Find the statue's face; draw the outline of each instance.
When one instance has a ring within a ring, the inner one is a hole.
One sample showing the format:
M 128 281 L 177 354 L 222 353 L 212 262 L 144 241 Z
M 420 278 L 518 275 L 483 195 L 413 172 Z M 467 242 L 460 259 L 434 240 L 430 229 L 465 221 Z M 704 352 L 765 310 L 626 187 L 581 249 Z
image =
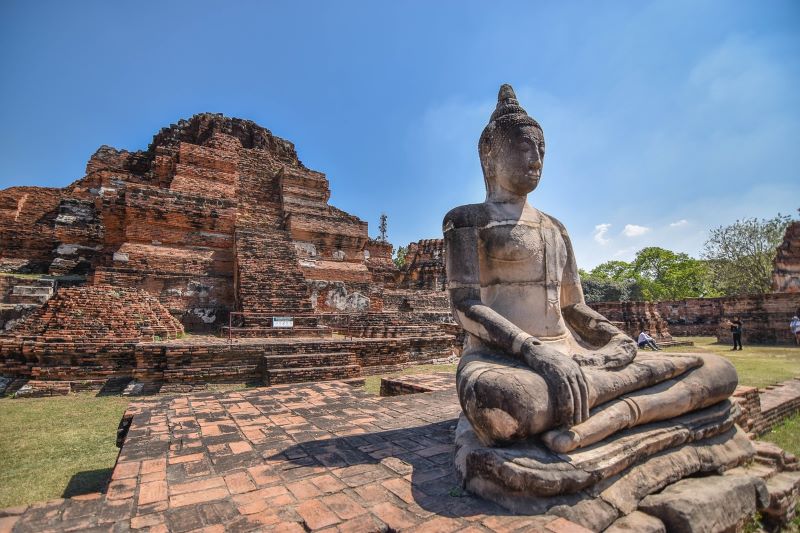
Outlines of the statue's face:
M 536 188 L 541 177 L 544 154 L 544 143 L 540 129 L 535 126 L 526 124 L 511 129 L 506 137 L 500 142 L 501 148 L 493 158 L 494 184 L 508 191 L 518 195 L 526 195 Z

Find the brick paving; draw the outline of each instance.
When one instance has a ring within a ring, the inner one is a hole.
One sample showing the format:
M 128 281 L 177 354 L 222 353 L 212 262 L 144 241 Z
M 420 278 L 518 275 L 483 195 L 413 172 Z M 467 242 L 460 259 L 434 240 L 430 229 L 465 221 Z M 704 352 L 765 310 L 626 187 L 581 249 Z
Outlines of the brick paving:
M 82 496 L 0 511 L 0 532 L 57 531 L 247 531 L 324 532 L 373 531 L 546 531 L 586 531 L 565 519 L 549 516 L 515 516 L 497 506 L 460 492 L 452 466 L 453 432 L 460 409 L 452 387 L 430 393 L 378 398 L 340 381 L 308 385 L 279 386 L 226 393 L 198 393 L 185 396 L 133 402 L 125 414 L 133 419 L 106 493 Z

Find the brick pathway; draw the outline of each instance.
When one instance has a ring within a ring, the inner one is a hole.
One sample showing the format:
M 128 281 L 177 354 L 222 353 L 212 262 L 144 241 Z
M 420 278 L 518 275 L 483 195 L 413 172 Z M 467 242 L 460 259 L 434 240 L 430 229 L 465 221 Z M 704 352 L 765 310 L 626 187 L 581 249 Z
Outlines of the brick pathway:
M 343 382 L 333 382 L 299 386 L 281 386 L 226 393 L 205 393 L 133 402 L 126 414 L 134 417 L 106 494 L 95 494 L 0 511 L 0 532 L 51 531 L 249 531 L 388 531 L 586 531 L 573 523 L 551 516 L 514 516 L 496 505 L 460 493 L 452 467 L 453 429 L 460 410 L 452 388 L 436 392 L 383 398 L 369 395 Z

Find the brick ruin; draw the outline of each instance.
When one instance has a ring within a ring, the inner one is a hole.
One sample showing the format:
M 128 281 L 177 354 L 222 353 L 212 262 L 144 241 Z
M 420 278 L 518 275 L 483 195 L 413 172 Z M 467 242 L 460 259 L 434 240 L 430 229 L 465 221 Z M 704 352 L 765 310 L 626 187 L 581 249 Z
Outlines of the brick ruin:
M 122 290 L 126 299 L 133 288 L 151 295 L 180 322 L 187 333 L 206 335 L 221 332 L 238 337 L 278 339 L 314 338 L 327 339 L 345 334 L 366 339 L 434 339 L 428 352 L 432 360 L 452 352 L 454 337 L 439 325 L 451 322 L 446 297 L 431 296 L 426 284 L 406 283 L 392 261 L 392 245 L 369 237 L 366 222 L 329 204 L 330 184 L 324 174 L 303 166 L 292 144 L 251 121 L 205 113 L 162 129 L 145 151 L 131 152 L 103 146 L 88 160 L 85 176 L 64 188 L 14 187 L 0 191 L 0 311 L 6 346 L 23 336 L 19 320 L 64 286 L 82 286 Z M 138 374 L 152 373 L 160 363 L 147 363 L 150 347 L 136 348 Z M 289 331 L 271 327 L 273 316 L 294 317 L 294 327 Z M 407 353 L 380 362 L 367 356 L 362 360 L 390 366 L 408 359 Z M 223 356 L 211 355 L 211 366 L 224 367 Z M 84 340 L 93 341 L 101 332 L 86 330 Z M 33 314 L 26 325 L 41 319 L 41 314 Z M 343 326 L 341 314 L 353 314 Z M 179 349 L 161 347 L 163 354 Z M 133 304 L 123 299 L 123 309 Z
M 445 255 L 444 239 L 427 239 L 408 244 L 407 253 L 404 267 L 400 272 L 398 279 L 399 285 L 405 288 L 430 290 L 435 291 L 442 291 L 446 289 Z
M 610 320 L 632 338 L 637 339 L 640 332 L 646 330 L 661 345 L 674 343 L 667 323 L 659 312 L 657 304 L 652 302 L 627 301 L 625 302 L 600 302 L 589 304 L 592 308 Z
M 773 265 L 773 283 L 772 290 L 775 292 L 788 293 L 800 293 L 800 221 L 794 221 L 787 227 L 782 244 L 779 246 Z
M 727 321 L 739 317 L 743 324 L 742 342 L 756 344 L 794 344 L 794 339 L 789 329 L 791 318 L 800 311 L 800 293 L 771 293 L 759 295 L 751 295 L 721 298 L 692 298 L 683 300 L 658 302 L 657 307 L 673 335 L 688 336 L 716 336 L 720 342 L 728 342 L 732 339 Z

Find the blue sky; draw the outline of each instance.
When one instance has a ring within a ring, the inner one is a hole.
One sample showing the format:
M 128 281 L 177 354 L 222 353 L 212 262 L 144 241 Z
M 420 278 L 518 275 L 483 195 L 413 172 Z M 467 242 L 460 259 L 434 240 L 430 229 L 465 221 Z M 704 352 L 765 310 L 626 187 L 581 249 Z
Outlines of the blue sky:
M 455 205 L 483 201 L 484 192 L 475 145 L 493 107 L 499 84 L 511 82 L 526 110 L 542 124 L 548 147 L 542 182 L 529 199 L 533 205 L 561 219 L 571 233 L 579 265 L 588 269 L 607 259 L 630 259 L 640 247 L 655 245 L 698 255 L 709 228 L 747 217 L 770 217 L 779 212 L 796 215 L 800 192 L 800 1 L 469 2 L 465 1 L 175 2 L 3 2 L 0 6 L 0 188 L 16 185 L 64 186 L 82 177 L 88 157 L 102 144 L 133 150 L 145 148 L 160 127 L 207 110 L 251 119 L 294 143 L 305 165 L 326 173 L 332 184 L 331 203 L 368 221 L 374 236 L 381 211 L 389 216 L 389 239 L 396 245 L 439 236 L 442 216 Z

